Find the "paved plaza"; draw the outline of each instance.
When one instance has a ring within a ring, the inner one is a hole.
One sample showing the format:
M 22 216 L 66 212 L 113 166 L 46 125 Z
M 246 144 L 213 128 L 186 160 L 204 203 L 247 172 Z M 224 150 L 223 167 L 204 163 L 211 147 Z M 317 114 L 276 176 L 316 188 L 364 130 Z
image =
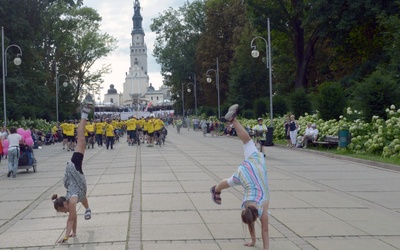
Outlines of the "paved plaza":
M 211 201 L 210 188 L 222 179 L 231 176 L 243 158 L 243 149 L 240 139 L 233 137 L 204 137 L 201 132 L 182 129 L 180 135 L 170 125 L 165 147 L 128 146 L 123 138 L 115 146 L 114 150 L 98 147 L 86 150 L 83 168 L 87 180 L 89 204 L 92 210 L 92 219 L 86 222 L 83 217 L 84 209 L 79 204 L 77 237 L 69 239 L 68 244 L 54 245 L 65 233 L 67 215 L 55 212 L 51 199 L 52 194 L 65 195 L 62 179 L 66 163 L 71 157 L 72 153 L 62 149 L 61 143 L 33 150 L 38 163 L 37 172 L 20 170 L 16 179 L 7 178 L 7 160 L 3 160 L 0 166 L 0 249 L 89 249 L 120 250 L 124 249 L 145 250 L 238 250 L 249 249 L 242 244 L 250 238 L 246 226 L 240 221 L 240 209 L 243 189 L 239 186 L 222 191 L 222 205 L 218 206 Z M 346 160 L 332 158 L 312 153 L 308 150 L 274 146 L 265 149 L 271 191 L 270 214 L 270 249 L 293 250 L 303 249 L 336 250 L 387 250 L 400 249 L 400 172 Z M 250 249 L 262 249 L 259 222 L 256 227 L 257 241 L 256 246 Z

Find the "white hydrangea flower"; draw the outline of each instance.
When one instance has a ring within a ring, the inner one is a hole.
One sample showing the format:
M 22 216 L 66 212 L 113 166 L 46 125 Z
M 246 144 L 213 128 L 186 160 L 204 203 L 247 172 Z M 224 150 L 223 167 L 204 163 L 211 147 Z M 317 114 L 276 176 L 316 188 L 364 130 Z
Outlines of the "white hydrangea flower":
M 389 114 L 392 115 L 394 115 L 396 113 L 392 110 L 390 110 Z
M 390 109 L 394 110 L 395 109 L 395 105 L 392 104 L 390 107 Z

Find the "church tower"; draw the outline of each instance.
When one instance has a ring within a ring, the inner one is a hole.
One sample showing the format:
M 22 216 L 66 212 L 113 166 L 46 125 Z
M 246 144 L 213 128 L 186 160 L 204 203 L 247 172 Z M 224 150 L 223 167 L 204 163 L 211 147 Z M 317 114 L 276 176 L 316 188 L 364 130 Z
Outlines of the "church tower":
M 125 82 L 123 86 L 123 104 L 129 106 L 137 106 L 138 103 L 142 103 L 139 99 L 144 96 L 149 86 L 149 78 L 147 70 L 147 47 L 144 38 L 145 34 L 142 25 L 143 18 L 140 12 L 140 4 L 139 0 L 134 0 L 134 14 L 132 18 L 133 24 L 133 28 L 131 34 L 132 39 L 130 47 L 130 66 L 129 70 L 126 74 Z

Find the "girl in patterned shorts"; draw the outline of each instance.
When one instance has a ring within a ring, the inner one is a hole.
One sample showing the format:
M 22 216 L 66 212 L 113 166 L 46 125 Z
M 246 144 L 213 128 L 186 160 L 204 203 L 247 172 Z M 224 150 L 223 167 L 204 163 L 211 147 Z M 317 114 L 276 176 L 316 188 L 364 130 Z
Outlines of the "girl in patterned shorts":
M 65 242 L 71 237 L 75 237 L 77 232 L 77 205 L 80 201 L 86 210 L 84 216 L 85 220 L 91 219 L 91 211 L 88 204 L 88 200 L 86 196 L 87 189 L 86 180 L 82 170 L 82 163 L 86 146 L 85 141 L 85 130 L 86 120 L 89 113 L 93 106 L 91 103 L 86 103 L 82 111 L 82 116 L 77 131 L 77 143 L 75 151 L 72 156 L 71 161 L 67 163 L 67 164 L 64 176 L 64 185 L 67 190 L 66 196 L 57 197 L 57 194 L 53 195 L 52 199 L 54 203 L 54 208 L 59 212 L 69 213 L 67 223 L 65 237 L 59 240 L 59 243 Z
M 244 189 L 241 218 L 246 225 L 247 223 L 251 238 L 251 242 L 246 242 L 244 246 L 254 246 L 256 242 L 255 225 L 255 221 L 259 218 L 261 222 L 262 230 L 263 250 L 269 249 L 268 211 L 270 197 L 268 183 L 266 165 L 263 153 L 258 151 L 254 143 L 248 133 L 235 117 L 238 109 L 239 105 L 235 104 L 229 108 L 229 112 L 225 115 L 225 119 L 233 124 L 236 130 L 238 137 L 243 141 L 245 159 L 239 166 L 237 170 L 230 178 L 222 180 L 219 184 L 211 188 L 212 200 L 217 204 L 221 205 L 221 199 L 220 195 L 222 190 L 237 185 L 242 185 Z

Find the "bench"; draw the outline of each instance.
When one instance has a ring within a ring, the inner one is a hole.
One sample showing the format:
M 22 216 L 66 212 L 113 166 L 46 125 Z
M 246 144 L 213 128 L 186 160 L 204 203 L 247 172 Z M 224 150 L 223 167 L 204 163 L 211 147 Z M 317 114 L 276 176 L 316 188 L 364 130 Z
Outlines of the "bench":
M 339 143 L 339 139 L 338 136 L 328 135 L 324 137 L 323 137 L 321 141 L 312 141 L 312 145 L 313 144 L 316 146 L 320 145 L 325 146 L 328 148 L 335 147 L 337 147 Z

